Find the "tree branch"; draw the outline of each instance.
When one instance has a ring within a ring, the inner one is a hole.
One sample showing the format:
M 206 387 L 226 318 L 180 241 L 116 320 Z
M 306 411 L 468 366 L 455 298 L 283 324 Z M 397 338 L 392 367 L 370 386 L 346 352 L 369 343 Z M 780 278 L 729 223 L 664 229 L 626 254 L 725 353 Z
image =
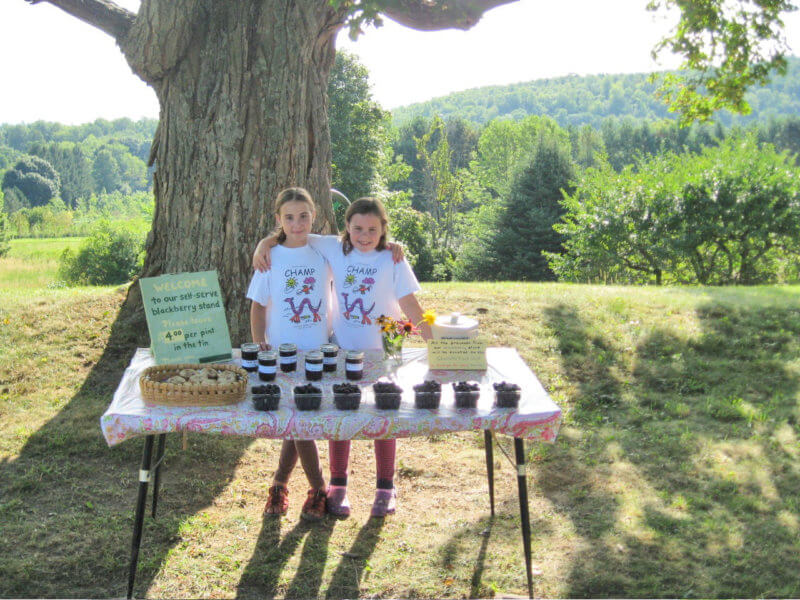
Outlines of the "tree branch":
M 390 0 L 385 3 L 380 12 L 400 24 L 420 31 L 433 31 L 451 28 L 467 30 L 474 26 L 486 11 L 501 5 L 508 4 L 517 0 Z
M 69 14 L 95 27 L 112 36 L 118 42 L 124 40 L 137 15 L 108 0 L 25 0 L 33 5 L 45 1 L 59 8 Z

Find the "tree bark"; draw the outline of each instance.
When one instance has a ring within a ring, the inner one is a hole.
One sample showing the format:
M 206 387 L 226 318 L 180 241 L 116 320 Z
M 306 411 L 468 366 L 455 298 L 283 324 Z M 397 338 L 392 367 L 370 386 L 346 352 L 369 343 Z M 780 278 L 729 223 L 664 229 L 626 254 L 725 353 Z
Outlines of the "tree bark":
M 334 39 L 343 18 L 319 0 L 274 0 L 254 2 L 229 2 L 184 0 L 172 3 L 146 1 L 122 49 L 134 69 L 156 89 L 161 107 L 159 126 L 152 155 L 155 163 L 154 185 L 157 202 L 142 276 L 212 269 L 218 270 L 232 341 L 237 344 L 250 338 L 249 303 L 245 296 L 251 272 L 250 257 L 258 239 L 274 227 L 273 202 L 280 189 L 294 184 L 308 189 L 319 204 L 317 230 L 334 221 L 329 198 L 330 146 L 327 115 L 327 80 L 335 56 Z M 281 24 L 275 23 L 275 15 L 281 15 Z
M 257 241 L 274 227 L 273 202 L 279 190 L 290 185 L 308 188 L 318 205 L 317 231 L 328 231 L 336 225 L 330 197 L 330 148 L 327 85 L 335 54 L 335 37 L 354 5 L 345 1 L 335 10 L 327 0 L 143 0 L 136 15 L 108 0 L 45 0 L 68 13 L 114 36 L 134 72 L 154 88 L 160 103 L 160 120 L 150 155 L 154 170 L 155 213 L 142 276 L 217 269 L 233 344 L 250 339 L 249 301 L 244 297 L 251 274 L 250 257 Z M 469 28 L 485 10 L 513 0 L 391 0 L 385 3 L 387 13 L 411 26 L 430 30 L 451 27 Z M 138 285 L 133 285 L 118 320 L 145 342 L 146 325 Z

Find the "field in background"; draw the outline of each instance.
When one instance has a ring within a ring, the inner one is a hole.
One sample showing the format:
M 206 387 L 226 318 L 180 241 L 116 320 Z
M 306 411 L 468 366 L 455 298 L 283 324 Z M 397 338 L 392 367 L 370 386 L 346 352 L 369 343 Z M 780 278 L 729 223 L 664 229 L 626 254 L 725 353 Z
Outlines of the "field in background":
M 477 314 L 493 345 L 516 346 L 564 412 L 565 423 L 555 445 L 527 447 L 536 597 L 800 597 L 800 288 L 634 288 L 551 284 L 425 284 L 420 299 L 426 309 Z M 190 434 L 188 450 L 181 450 L 178 435 L 169 439 L 157 520 L 147 518 L 136 591 L 138 597 L 421 597 L 488 597 L 526 594 L 514 470 L 501 452 L 496 452 L 497 516 L 490 520 L 481 435 L 465 433 L 400 441 L 398 455 L 399 512 L 384 522 L 367 519 L 374 486 L 374 461 L 369 443 L 354 443 L 351 464 L 352 518 L 309 526 L 298 518 L 307 483 L 299 467 L 292 476 L 289 517 L 279 521 L 261 517 L 267 486 L 277 462 L 278 442 Z M 32 267 L 38 278 L 7 278 L 19 257 L 0 259 L 0 557 L 0 597 L 122 597 L 125 592 L 141 441 L 134 440 L 109 449 L 100 435 L 99 420 L 131 354 L 107 349 L 125 288 L 48 288 L 48 266 Z M 323 464 L 327 464 L 327 446 L 320 443 Z
M 57 276 L 59 257 L 66 248 L 76 251 L 85 238 L 75 237 L 67 238 L 47 238 L 37 239 L 33 238 L 13 239 L 9 241 L 10 249 L 6 256 L 0 258 L 0 288 L 6 300 L 11 299 L 15 301 L 28 298 L 32 290 L 57 286 Z

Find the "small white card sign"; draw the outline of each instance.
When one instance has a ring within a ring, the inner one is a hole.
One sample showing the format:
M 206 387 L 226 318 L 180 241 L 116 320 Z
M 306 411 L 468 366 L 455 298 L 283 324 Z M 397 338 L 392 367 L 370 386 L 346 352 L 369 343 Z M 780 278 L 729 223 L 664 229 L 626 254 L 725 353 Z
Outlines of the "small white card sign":
M 486 352 L 487 344 L 485 338 L 477 337 L 475 338 L 459 338 L 437 339 L 428 340 L 427 344 L 428 350 L 428 361 L 430 369 L 449 370 L 487 370 Z

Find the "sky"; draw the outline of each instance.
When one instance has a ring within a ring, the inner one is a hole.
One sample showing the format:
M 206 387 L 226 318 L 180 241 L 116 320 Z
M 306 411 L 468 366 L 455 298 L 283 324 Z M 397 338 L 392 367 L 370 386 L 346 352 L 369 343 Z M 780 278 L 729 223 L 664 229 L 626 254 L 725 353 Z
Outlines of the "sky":
M 633 73 L 676 68 L 680 62 L 672 56 L 655 63 L 649 54 L 654 44 L 671 29 L 669 18 L 645 11 L 646 0 L 522 0 L 488 11 L 479 24 L 468 31 L 417 32 L 386 20 L 383 27 L 368 30 L 353 43 L 345 31 L 340 33 L 336 45 L 356 54 L 370 71 L 374 98 L 387 110 L 474 87 L 522 82 L 571 74 Z M 4 80 L 0 94 L 0 123 L 22 123 L 43 120 L 74 124 L 100 119 L 158 117 L 158 106 L 154 92 L 132 73 L 111 37 L 44 2 L 32 6 L 21 0 L 1 0 L 0 5 L 0 70 Z M 800 12 L 785 18 L 787 39 L 793 54 L 800 54 Z M 140 0 L 117 0 L 118 4 L 135 11 Z

